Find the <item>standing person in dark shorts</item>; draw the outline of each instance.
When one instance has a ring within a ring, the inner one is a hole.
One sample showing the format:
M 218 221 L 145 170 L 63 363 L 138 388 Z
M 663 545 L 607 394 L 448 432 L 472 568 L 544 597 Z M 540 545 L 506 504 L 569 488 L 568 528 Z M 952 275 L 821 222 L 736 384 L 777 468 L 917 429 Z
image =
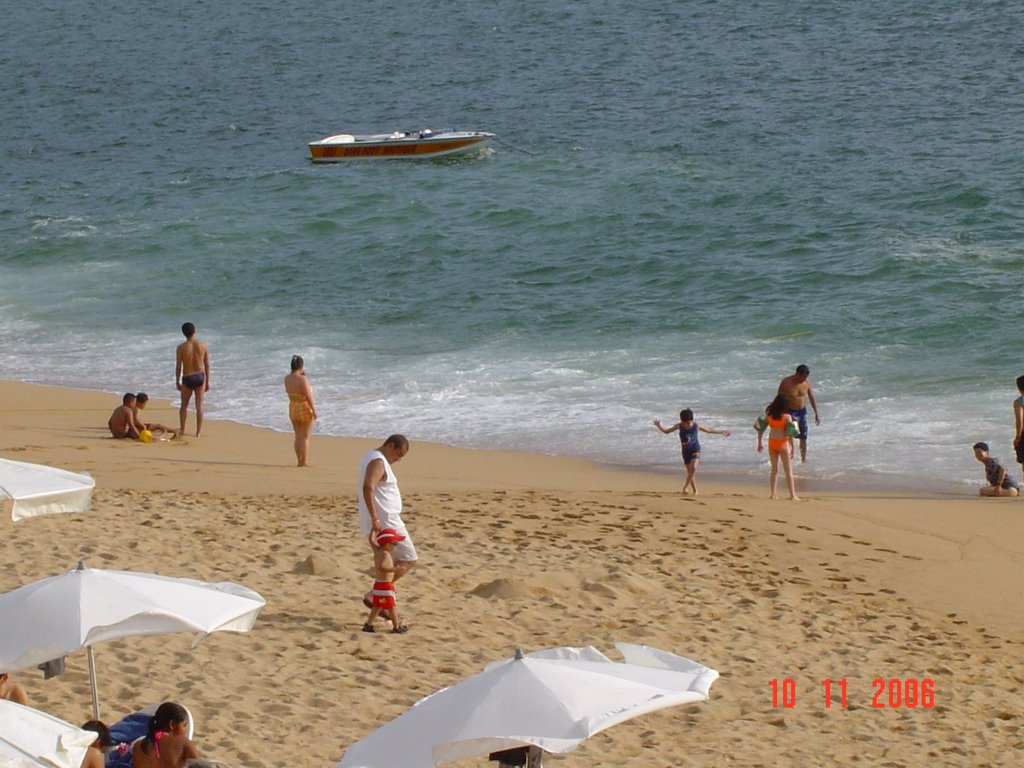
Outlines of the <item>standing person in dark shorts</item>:
M 728 437 L 731 433 L 726 430 L 719 430 L 698 425 L 694 420 L 694 415 L 692 409 L 683 409 L 679 415 L 680 421 L 671 427 L 665 428 L 657 418 L 653 423 L 662 433 L 667 434 L 679 431 L 682 453 L 682 459 L 688 475 L 682 492 L 687 493 L 691 488 L 694 495 L 698 494 L 695 478 L 700 456 L 699 432 L 722 435 Z
M 1013 401 L 1013 406 L 1015 421 L 1015 435 L 1013 442 L 1017 461 L 1021 467 L 1022 482 L 1024 479 L 1024 375 L 1017 377 L 1016 382 L 1020 396 Z
M 191 322 L 185 322 L 181 330 L 187 340 L 177 347 L 175 379 L 177 388 L 181 394 L 180 419 L 180 434 L 185 435 L 188 406 L 194 393 L 197 426 L 196 437 L 200 436 L 203 423 L 204 410 L 203 405 L 204 393 L 210 390 L 210 365 L 207 344 L 195 338 L 196 328 Z
M 814 411 L 816 426 L 821 424 L 817 405 L 809 379 L 810 371 L 807 365 L 801 364 L 796 367 L 795 373 L 782 379 L 776 394 L 785 396 L 788 411 L 799 428 L 799 435 L 801 462 L 806 462 L 806 454 L 808 431 L 806 402 L 809 401 Z

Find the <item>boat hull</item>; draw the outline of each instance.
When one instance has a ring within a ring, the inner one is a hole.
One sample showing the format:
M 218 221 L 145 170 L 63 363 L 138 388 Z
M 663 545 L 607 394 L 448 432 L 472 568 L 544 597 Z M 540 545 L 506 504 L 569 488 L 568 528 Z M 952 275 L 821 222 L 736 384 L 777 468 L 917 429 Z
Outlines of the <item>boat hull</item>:
M 482 132 L 398 132 L 391 134 L 366 136 L 342 135 L 330 137 L 308 144 L 312 161 L 319 163 L 341 162 L 353 160 L 397 159 L 421 159 L 459 154 L 483 149 L 495 134 Z

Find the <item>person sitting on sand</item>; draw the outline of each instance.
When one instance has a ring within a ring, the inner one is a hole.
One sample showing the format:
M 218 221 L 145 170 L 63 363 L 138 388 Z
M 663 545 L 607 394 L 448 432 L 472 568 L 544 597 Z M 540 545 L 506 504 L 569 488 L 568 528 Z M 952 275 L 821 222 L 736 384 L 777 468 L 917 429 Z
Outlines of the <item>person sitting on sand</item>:
M 23 686 L 10 677 L 9 673 L 5 672 L 0 673 L 0 699 L 9 700 L 28 707 L 29 703 L 27 694 Z
M 142 417 L 142 412 L 146 407 L 150 397 L 144 392 L 140 392 L 136 395 L 135 406 L 135 413 L 136 423 L 145 429 L 149 430 L 155 438 L 159 439 L 164 436 L 169 434 L 171 439 L 178 437 L 178 432 L 174 429 L 158 423 L 143 422 Z
M 381 613 L 392 622 L 392 633 L 400 634 L 408 631 L 408 626 L 399 623 L 396 605 L 396 597 L 394 585 L 395 566 L 392 553 L 398 543 L 406 538 L 391 528 L 384 528 L 375 535 L 370 533 L 374 553 L 375 579 L 372 590 L 372 607 L 361 631 L 375 633 L 374 622 Z
M 137 419 L 135 410 L 136 400 L 136 395 L 132 393 L 124 393 L 122 404 L 113 411 L 108 421 L 108 427 L 113 437 L 119 439 L 129 438 L 138 439 L 140 432 L 146 427 Z
M 730 436 L 730 431 L 704 427 L 697 424 L 694 420 L 693 410 L 687 408 L 679 412 L 679 422 L 668 428 L 663 427 L 659 419 L 655 419 L 653 425 L 666 435 L 678 431 L 680 437 L 682 453 L 682 459 L 687 471 L 687 476 L 682 493 L 687 493 L 690 488 L 695 496 L 698 492 L 695 480 L 700 455 L 699 432 L 722 435 L 726 437 Z
M 1017 497 L 1020 493 L 1020 487 L 1008 474 L 1006 470 L 997 459 L 990 456 L 988 443 L 978 442 L 973 445 L 974 454 L 977 460 L 985 465 L 985 472 L 988 485 L 979 489 L 979 495 L 993 497 Z
M 187 710 L 180 705 L 172 702 L 163 702 L 149 721 L 146 736 L 136 743 L 132 751 L 132 768 L 183 768 L 186 762 L 198 757 L 198 751 L 188 737 L 189 718 Z
M 97 737 L 87 749 L 87 753 L 80 768 L 105 768 L 105 754 L 112 744 L 110 732 L 106 724 L 98 720 L 89 720 L 81 726 L 82 730 L 90 730 L 96 732 Z
M 770 464 L 770 499 L 778 499 L 776 490 L 777 484 L 778 465 L 781 458 L 791 500 L 800 500 L 796 493 L 792 466 L 793 452 L 792 437 L 799 434 L 798 428 L 787 406 L 787 399 L 785 395 L 779 394 L 766 408 L 766 425 L 769 432 L 768 445 Z M 758 429 L 759 422 L 755 423 L 755 430 L 758 430 L 758 440 L 757 449 L 760 453 L 764 450 L 763 439 L 764 429 Z

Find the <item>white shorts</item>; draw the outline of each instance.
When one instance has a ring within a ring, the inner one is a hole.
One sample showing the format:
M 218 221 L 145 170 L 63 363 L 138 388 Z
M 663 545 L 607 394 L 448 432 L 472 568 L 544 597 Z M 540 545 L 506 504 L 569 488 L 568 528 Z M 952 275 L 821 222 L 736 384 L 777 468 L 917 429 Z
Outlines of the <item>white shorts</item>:
M 407 537 L 401 541 L 396 543 L 395 548 L 392 552 L 392 557 L 395 562 L 415 562 L 418 558 L 415 547 L 407 531 L 403 534 Z

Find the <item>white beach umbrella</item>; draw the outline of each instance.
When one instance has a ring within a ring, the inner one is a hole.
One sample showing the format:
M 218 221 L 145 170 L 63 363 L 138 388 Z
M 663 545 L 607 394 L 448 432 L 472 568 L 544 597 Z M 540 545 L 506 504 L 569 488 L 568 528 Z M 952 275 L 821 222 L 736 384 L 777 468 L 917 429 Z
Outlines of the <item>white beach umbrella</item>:
M 95 732 L 82 730 L 49 714 L 0 698 L 0 768 L 80 768 L 88 747 L 98 738 Z
M 141 573 L 90 569 L 79 563 L 78 569 L 24 586 L 0 596 L 0 670 L 12 670 L 35 666 L 83 648 L 87 648 L 95 718 L 99 718 L 98 695 L 92 646 L 100 642 L 128 637 L 180 632 L 196 633 L 193 647 L 207 634 L 218 631 L 246 632 L 252 627 L 265 601 L 257 592 L 235 583 L 213 583 Z
M 12 503 L 12 520 L 16 521 L 39 515 L 60 513 L 83 512 L 89 508 L 95 482 L 88 474 L 80 474 L 49 466 L 0 459 L 0 499 L 10 499 Z
M 350 747 L 335 768 L 430 768 L 480 754 L 531 746 L 551 753 L 567 753 L 591 735 L 636 716 L 670 706 L 704 701 L 719 672 L 669 652 L 637 645 L 619 643 L 615 645 L 623 654 L 626 663 L 613 662 L 594 648 L 557 648 L 525 655 L 520 652 L 512 659 L 491 664 L 481 673 L 419 700 L 407 711 Z

